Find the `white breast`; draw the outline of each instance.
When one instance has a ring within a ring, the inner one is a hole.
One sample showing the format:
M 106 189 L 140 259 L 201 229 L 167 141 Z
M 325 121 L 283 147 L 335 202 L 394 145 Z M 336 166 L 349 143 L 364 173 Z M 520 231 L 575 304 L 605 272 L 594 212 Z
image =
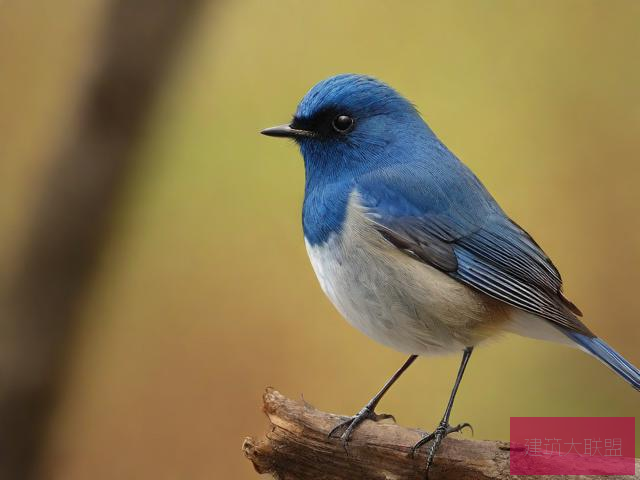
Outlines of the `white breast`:
M 411 354 L 434 354 L 460 350 L 476 344 L 494 333 L 496 328 L 506 317 L 500 304 L 452 279 L 440 271 L 410 257 L 390 244 L 378 233 L 358 202 L 358 194 L 352 194 L 342 232 L 334 235 L 324 244 L 312 246 L 307 241 L 307 249 L 312 265 L 324 292 L 347 321 L 367 335 L 381 343 L 400 351 Z

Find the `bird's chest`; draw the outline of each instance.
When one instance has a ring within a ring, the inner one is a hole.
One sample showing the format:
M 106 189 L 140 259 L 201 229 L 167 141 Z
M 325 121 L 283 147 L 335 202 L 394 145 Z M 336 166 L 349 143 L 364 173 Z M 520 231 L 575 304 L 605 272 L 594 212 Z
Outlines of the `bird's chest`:
M 357 206 L 350 202 L 344 222 L 339 232 L 331 233 L 325 242 L 315 244 L 306 239 L 307 250 L 314 270 L 324 292 L 349 323 L 379 342 L 405 353 L 435 353 L 463 348 L 472 342 L 468 331 L 477 320 L 482 307 L 473 292 L 436 269 L 414 260 L 387 243 L 372 225 L 358 210 Z

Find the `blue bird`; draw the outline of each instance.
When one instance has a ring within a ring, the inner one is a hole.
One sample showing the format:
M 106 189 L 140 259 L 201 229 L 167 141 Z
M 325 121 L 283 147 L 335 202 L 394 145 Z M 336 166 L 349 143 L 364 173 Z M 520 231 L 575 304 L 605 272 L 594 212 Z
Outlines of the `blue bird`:
M 262 130 L 264 135 L 293 138 L 304 156 L 305 186 L 302 220 L 307 252 L 323 291 L 348 322 L 376 341 L 411 356 L 357 415 L 338 425 L 329 436 L 341 431 L 345 447 L 355 429 L 364 419 L 377 419 L 375 408 L 384 394 L 419 355 L 462 352 L 462 360 L 444 416 L 436 429 L 415 445 L 414 450 L 432 441 L 427 457 L 427 473 L 443 437 L 469 424 L 449 425 L 449 418 L 456 393 L 474 346 L 503 331 L 577 346 L 603 362 L 636 389 L 640 390 L 640 371 L 594 334 L 580 321 L 581 311 L 562 294 L 562 279 L 556 267 L 530 235 L 507 216 L 476 176 L 437 138 L 411 103 L 389 86 L 369 76 L 345 74 L 325 79 L 313 87 L 301 101 L 290 124 Z

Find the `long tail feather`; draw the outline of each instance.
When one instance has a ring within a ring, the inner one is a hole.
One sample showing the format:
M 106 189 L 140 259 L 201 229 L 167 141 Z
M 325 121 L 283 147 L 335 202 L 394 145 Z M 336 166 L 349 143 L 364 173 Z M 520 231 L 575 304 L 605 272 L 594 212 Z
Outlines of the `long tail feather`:
M 640 390 L 640 371 L 600 338 L 587 336 L 576 332 L 566 331 L 564 333 L 571 338 L 586 351 L 600 360 L 615 372 L 637 390 Z

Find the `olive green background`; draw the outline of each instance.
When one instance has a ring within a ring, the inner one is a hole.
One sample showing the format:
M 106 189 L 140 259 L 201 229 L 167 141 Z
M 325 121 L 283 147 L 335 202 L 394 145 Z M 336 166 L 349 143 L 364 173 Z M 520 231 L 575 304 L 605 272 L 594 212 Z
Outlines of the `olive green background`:
M 341 72 L 369 73 L 388 82 L 412 100 L 441 139 L 476 172 L 507 212 L 536 238 L 563 273 L 567 295 L 584 311 L 586 323 L 634 363 L 640 365 L 640 187 L 640 3 L 633 1 L 542 1 L 343 2 L 245 1 L 212 3 L 203 11 L 165 87 L 139 155 L 141 160 L 118 210 L 115 227 L 83 314 L 83 327 L 75 343 L 68 383 L 49 446 L 45 477 L 58 480 L 105 479 L 249 479 L 257 477 L 239 449 L 245 435 L 261 435 L 266 426 L 259 399 L 267 384 L 330 412 L 355 413 L 402 362 L 405 357 L 371 341 L 347 325 L 320 291 L 305 254 L 300 223 L 303 177 L 302 161 L 294 144 L 257 135 L 261 128 L 288 121 L 299 99 L 319 79 Z M 62 137 L 80 80 L 91 68 L 89 54 L 103 10 L 101 1 L 22 2 L 0 1 L 0 190 L 0 266 L 9 267 L 44 171 L 46 152 Z M 639 416 L 639 394 L 597 362 L 575 349 L 508 336 L 476 351 L 460 391 L 451 420 L 472 422 L 476 438 L 508 439 L 510 416 Z M 401 424 L 432 429 L 442 414 L 459 361 L 457 357 L 419 359 L 382 402 L 381 411 L 394 413 Z

